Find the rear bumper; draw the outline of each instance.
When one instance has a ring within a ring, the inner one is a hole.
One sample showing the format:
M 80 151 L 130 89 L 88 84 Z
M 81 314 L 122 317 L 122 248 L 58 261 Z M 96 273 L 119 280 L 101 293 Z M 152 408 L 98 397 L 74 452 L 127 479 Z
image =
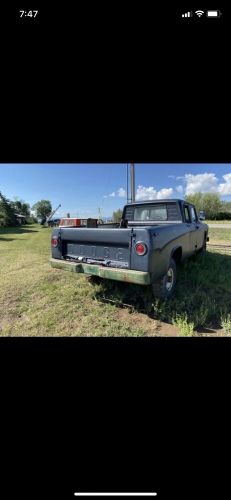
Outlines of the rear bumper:
M 69 262 L 63 260 L 51 258 L 50 261 L 52 267 L 55 268 L 77 273 L 85 273 L 85 274 L 98 276 L 105 279 L 109 279 L 114 280 L 143 285 L 148 285 L 151 283 L 150 278 L 150 273 L 146 272 L 131 270 L 113 268 L 109 268 L 98 265 L 81 263 Z

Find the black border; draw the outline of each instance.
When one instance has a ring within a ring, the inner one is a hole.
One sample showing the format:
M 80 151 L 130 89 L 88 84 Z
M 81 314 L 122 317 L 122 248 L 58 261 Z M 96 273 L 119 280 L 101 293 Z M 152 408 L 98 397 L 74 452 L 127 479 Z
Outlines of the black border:
M 1 392 L 4 403 L 2 430 L 7 429 L 6 433 L 2 434 L 2 475 L 0 491 L 5 498 L 14 498 L 22 493 L 24 498 L 62 498 L 73 498 L 74 491 L 157 491 L 159 499 L 180 498 L 219 498 L 223 498 L 227 485 L 226 471 L 228 464 L 221 451 L 225 430 L 219 427 L 218 435 L 216 427 L 228 408 L 228 395 L 225 383 L 229 379 L 230 339 L 158 339 L 66 339 L 12 338 L 0 340 L 0 359 L 1 375 L 6 381 Z

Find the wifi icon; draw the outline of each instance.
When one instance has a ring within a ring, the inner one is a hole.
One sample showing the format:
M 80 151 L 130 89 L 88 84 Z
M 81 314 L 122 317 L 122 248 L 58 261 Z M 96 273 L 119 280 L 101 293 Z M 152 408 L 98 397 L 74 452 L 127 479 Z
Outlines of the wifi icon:
M 195 14 L 199 17 L 201 17 L 204 13 L 205 12 L 201 10 L 197 10 L 196 12 L 195 10 Z

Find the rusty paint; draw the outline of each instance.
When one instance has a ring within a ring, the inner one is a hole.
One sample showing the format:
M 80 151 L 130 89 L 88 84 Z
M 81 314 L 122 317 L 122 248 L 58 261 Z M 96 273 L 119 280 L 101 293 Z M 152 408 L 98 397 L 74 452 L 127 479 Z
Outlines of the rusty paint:
M 62 260 L 50 258 L 50 262 L 52 267 L 59 269 L 70 271 L 70 272 L 83 273 L 90 275 L 95 275 L 105 279 L 110 279 L 114 280 L 121 281 L 143 285 L 150 285 L 150 274 L 147 272 L 138 271 L 130 270 L 126 270 L 114 268 L 105 268 L 101 266 L 97 265 L 79 263 L 67 262 Z

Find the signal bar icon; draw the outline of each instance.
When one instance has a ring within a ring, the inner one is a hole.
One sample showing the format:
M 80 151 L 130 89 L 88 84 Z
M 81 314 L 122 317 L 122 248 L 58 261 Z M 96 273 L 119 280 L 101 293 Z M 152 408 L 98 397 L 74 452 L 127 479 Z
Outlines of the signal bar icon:
M 191 12 L 187 12 L 183 14 L 182 13 L 182 17 L 188 17 L 186 18 L 191 17 L 192 17 L 193 13 Z

